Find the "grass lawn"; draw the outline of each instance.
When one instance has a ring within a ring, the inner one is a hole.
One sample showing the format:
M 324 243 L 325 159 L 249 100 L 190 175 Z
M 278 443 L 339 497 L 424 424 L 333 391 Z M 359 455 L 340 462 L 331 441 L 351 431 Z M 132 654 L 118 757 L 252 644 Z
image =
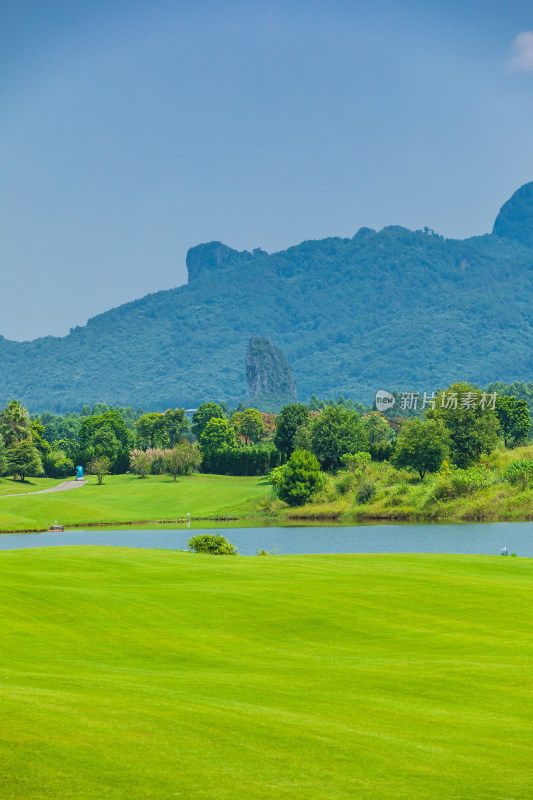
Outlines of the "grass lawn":
M 19 480 L 15 481 L 11 478 L 0 478 L 0 496 L 5 495 L 29 493 L 48 489 L 57 486 L 63 482 L 63 479 L 41 478 L 27 478 L 23 483 Z
M 236 558 L 133 549 L 77 547 L 0 552 L 0 588 L 3 612 L 0 642 L 0 794 L 3 800 L 56 798 L 150 800 L 179 797 L 186 800 L 295 799 L 522 800 L 533 797 L 533 560 L 516 558 L 416 555 L 360 555 Z
M 0 531 L 48 529 L 55 520 L 64 525 L 87 524 L 93 522 L 123 523 L 143 520 L 150 521 L 185 518 L 188 511 L 194 517 L 243 516 L 253 511 L 261 499 L 270 489 L 265 478 L 235 477 L 198 474 L 182 478 L 175 482 L 167 476 L 151 476 L 143 481 L 132 475 L 107 476 L 104 485 L 99 486 L 93 477 L 86 486 L 72 490 L 27 497 L 0 497 Z M 41 479 L 31 479 L 36 484 Z

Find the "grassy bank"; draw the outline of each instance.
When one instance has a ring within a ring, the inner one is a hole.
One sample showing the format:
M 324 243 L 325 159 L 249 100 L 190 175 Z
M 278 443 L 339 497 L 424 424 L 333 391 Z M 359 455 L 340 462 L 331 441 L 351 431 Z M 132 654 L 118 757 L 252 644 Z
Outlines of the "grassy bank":
M 198 474 L 182 478 L 175 482 L 166 476 L 154 476 L 141 480 L 132 475 L 107 476 L 104 485 L 98 486 L 95 477 L 86 486 L 73 490 L 41 495 L 13 497 L 0 497 L 0 531 L 29 530 L 46 530 L 56 519 L 65 526 L 184 519 L 188 511 L 192 517 L 205 517 L 244 516 L 251 514 L 270 488 L 264 478 L 233 477 Z M 32 479 L 32 492 L 40 487 L 40 479 Z
M 259 558 L 216 557 L 160 551 L 75 547 L 0 553 L 0 579 L 3 610 L 0 653 L 0 795 L 7 800 L 74 797 L 78 800 L 172 798 L 231 800 L 235 798 L 345 799 L 533 798 L 533 751 L 531 667 L 533 656 L 533 561 L 524 559 L 442 556 L 314 556 Z
M 22 494 L 57 485 L 62 481 L 32 478 L 23 484 L 6 479 L 0 480 L 0 532 L 46 530 L 56 519 L 66 526 L 171 521 L 185 518 L 188 511 L 192 518 L 203 518 L 265 516 L 288 521 L 292 519 L 336 519 L 344 521 L 471 521 L 524 520 L 533 519 L 533 487 L 522 489 L 504 480 L 505 469 L 512 460 L 533 459 L 533 446 L 497 451 L 484 459 L 473 480 L 461 472 L 427 475 L 422 481 L 414 471 L 396 469 L 386 462 L 370 464 L 363 472 L 342 472 L 328 476 L 324 490 L 308 504 L 292 509 L 277 499 L 266 478 L 208 475 L 199 474 L 181 478 L 176 483 L 166 476 L 151 476 L 143 481 L 133 475 L 106 476 L 104 486 L 98 486 L 94 477 L 87 486 L 71 491 L 29 496 Z M 367 497 L 361 490 L 365 486 L 373 489 Z M 16 497 L 1 496 L 17 492 L 21 495 Z
M 533 487 L 524 488 L 510 483 L 505 477 L 506 467 L 514 460 L 533 459 L 533 446 L 508 450 L 500 450 L 482 458 L 480 465 L 470 470 L 443 470 L 437 474 L 425 476 L 423 480 L 413 470 L 398 470 L 387 462 L 370 464 L 364 471 L 342 472 L 327 477 L 325 488 L 308 504 L 295 508 L 287 508 L 271 493 L 263 505 L 268 513 L 290 519 L 333 519 L 363 521 L 379 520 L 400 521 L 466 521 L 533 520 Z

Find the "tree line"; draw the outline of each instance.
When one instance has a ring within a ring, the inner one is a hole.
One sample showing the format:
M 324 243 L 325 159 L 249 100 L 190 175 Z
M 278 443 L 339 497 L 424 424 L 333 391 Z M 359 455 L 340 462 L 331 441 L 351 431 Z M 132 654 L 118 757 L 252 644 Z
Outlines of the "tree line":
M 254 475 L 274 473 L 274 481 L 281 487 L 290 470 L 296 471 L 291 480 L 309 485 L 315 492 L 320 483 L 319 472 L 334 472 L 347 467 L 347 459 L 360 459 L 364 453 L 374 461 L 389 461 L 398 466 L 416 470 L 423 480 L 426 473 L 437 471 L 445 460 L 462 469 L 476 463 L 482 453 L 490 453 L 500 441 L 509 448 L 527 442 L 530 430 L 530 416 L 527 400 L 499 394 L 493 407 L 452 408 L 440 401 L 446 395 L 474 393 L 477 389 L 466 383 L 457 383 L 435 396 L 434 408 L 428 408 L 422 416 L 403 417 L 364 408 L 344 399 L 289 404 L 277 416 L 242 406 L 230 411 L 223 403 L 207 402 L 196 409 L 190 420 L 184 409 L 168 409 L 164 412 L 150 412 L 100 404 L 91 408 L 84 406 L 80 414 L 31 416 L 19 401 L 13 399 L 0 413 L 0 473 L 18 476 L 43 475 L 60 478 L 72 476 L 77 465 L 97 475 L 100 481 L 107 472 L 118 474 L 130 471 L 143 478 L 151 474 L 167 474 L 173 477 L 199 470 L 221 474 Z M 302 472 L 309 472 L 312 466 L 316 476 L 303 481 Z

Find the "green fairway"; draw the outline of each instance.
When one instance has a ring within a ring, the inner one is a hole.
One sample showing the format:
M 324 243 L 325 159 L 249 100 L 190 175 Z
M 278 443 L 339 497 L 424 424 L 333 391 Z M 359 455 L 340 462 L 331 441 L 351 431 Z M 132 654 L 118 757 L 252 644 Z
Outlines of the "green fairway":
M 361 555 L 238 558 L 116 548 L 58 548 L 1 552 L 0 570 L 3 617 L 0 638 L 0 796 L 4 798 L 148 799 L 319 798 L 402 798 L 431 800 L 521 799 L 533 797 L 532 663 L 533 659 L 533 562 L 527 559 L 465 556 Z
M 48 529 L 55 520 L 66 526 L 96 523 L 121 523 L 186 518 L 187 511 L 193 517 L 242 516 L 252 512 L 270 488 L 264 478 L 237 477 L 197 474 L 174 481 L 166 476 L 151 476 L 143 481 L 132 475 L 107 476 L 104 485 L 99 486 L 93 477 L 86 486 L 72 490 L 27 497 L 0 497 L 0 531 Z M 31 479 L 35 485 L 29 491 L 56 485 L 61 482 L 41 479 Z

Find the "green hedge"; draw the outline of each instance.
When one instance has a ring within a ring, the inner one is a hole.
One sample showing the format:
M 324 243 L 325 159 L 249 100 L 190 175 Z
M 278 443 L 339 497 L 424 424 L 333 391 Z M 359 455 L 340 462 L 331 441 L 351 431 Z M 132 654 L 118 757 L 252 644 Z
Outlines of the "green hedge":
M 239 476 L 246 476 L 263 475 L 281 463 L 281 456 L 278 450 L 272 445 L 254 445 L 217 450 L 203 455 L 202 469 L 203 473 L 228 474 Z

